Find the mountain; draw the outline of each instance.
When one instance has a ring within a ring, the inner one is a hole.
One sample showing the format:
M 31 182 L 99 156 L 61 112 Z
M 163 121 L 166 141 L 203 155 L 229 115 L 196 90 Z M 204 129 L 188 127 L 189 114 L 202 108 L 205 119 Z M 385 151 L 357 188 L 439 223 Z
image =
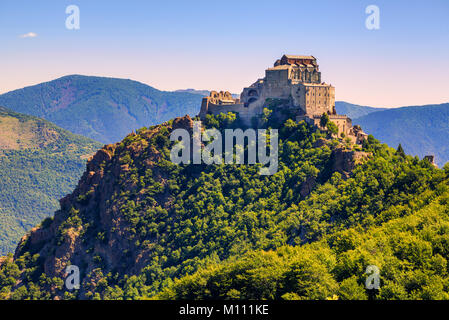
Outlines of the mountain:
M 211 91 L 209 90 L 199 90 L 188 88 L 190 89 L 180 89 L 173 91 L 176 92 L 186 92 L 196 94 L 198 94 L 202 96 L 209 96 Z M 239 98 L 241 94 L 231 93 L 232 97 L 235 98 Z
M 185 92 L 189 93 L 198 94 L 202 96 L 209 96 L 210 92 L 209 90 L 198 90 L 190 88 L 188 89 L 180 89 L 173 91 L 176 92 Z
M 77 75 L 70 75 L 51 81 L 13 91 L 0 95 L 0 104 L 14 111 L 39 117 L 46 119 L 67 130 L 104 143 L 109 143 L 119 141 L 130 132 L 141 127 L 163 122 L 177 116 L 182 116 L 187 114 L 196 115 L 201 105 L 202 95 L 186 92 L 169 92 L 161 91 L 147 85 L 131 80 Z
M 0 107 L 0 234 L 0 255 L 13 251 L 22 236 L 45 217 L 52 215 L 58 207 L 58 200 L 74 188 L 85 167 L 86 159 L 101 147 L 100 143 L 84 137 L 76 135 L 64 130 L 45 120 L 11 111 L 5 108 Z
M 416 155 L 423 157 L 426 155 L 435 155 L 435 161 L 441 168 L 449 159 L 449 103 L 436 105 L 414 106 L 391 109 L 375 112 L 353 119 L 353 123 L 361 125 L 365 132 L 372 134 L 381 141 L 393 147 L 397 147 L 400 143 L 407 154 Z
M 354 119 L 367 115 L 371 113 L 386 110 L 386 108 L 377 108 L 357 105 L 342 101 L 336 101 L 335 103 L 335 107 L 338 114 L 347 115 L 349 118 Z
M 449 166 L 442 170 L 434 167 L 427 161 L 404 155 L 371 137 L 361 146 L 349 145 L 345 139 L 338 140 L 304 122 L 286 121 L 279 126 L 279 168 L 274 175 L 260 175 L 257 165 L 176 165 L 169 160 L 173 143 L 169 134 L 176 129 L 185 129 L 192 135 L 193 120 L 187 116 L 131 133 L 121 142 L 104 146 L 88 163 L 86 170 L 74 191 L 60 201 L 61 207 L 52 218 L 47 218 L 23 238 L 14 254 L 0 259 L 0 299 L 136 299 L 141 298 L 186 299 L 367 299 L 369 293 L 365 289 L 366 267 L 373 264 L 380 269 L 381 287 L 376 296 L 380 299 L 449 299 L 449 277 L 446 269 L 449 256 L 448 240 Z M 206 128 L 214 127 L 221 131 L 238 127 L 238 118 L 229 115 L 206 118 L 203 124 Z M 81 277 L 79 289 L 69 290 L 64 285 L 68 265 L 79 267 Z M 266 126 L 274 127 L 277 120 L 267 116 Z

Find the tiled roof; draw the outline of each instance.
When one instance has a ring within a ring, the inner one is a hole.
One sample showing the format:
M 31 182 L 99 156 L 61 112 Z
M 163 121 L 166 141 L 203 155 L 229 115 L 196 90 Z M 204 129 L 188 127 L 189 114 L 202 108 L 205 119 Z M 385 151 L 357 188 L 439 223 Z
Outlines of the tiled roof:
M 313 56 L 309 56 L 297 55 L 286 55 L 284 56 L 288 58 L 289 59 L 310 59 L 314 60 L 317 59 Z

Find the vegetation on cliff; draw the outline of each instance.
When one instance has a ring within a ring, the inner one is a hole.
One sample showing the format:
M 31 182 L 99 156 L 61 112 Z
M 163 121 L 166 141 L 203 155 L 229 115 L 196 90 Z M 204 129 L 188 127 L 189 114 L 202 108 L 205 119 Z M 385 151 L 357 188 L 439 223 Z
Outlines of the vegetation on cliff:
M 381 268 L 381 287 L 378 298 L 447 298 L 448 288 L 447 262 L 449 255 L 447 232 L 448 227 L 449 169 L 439 170 L 426 161 L 399 153 L 371 137 L 361 146 L 351 146 L 307 125 L 288 120 L 279 127 L 279 171 L 271 176 L 261 176 L 256 165 L 175 165 L 168 160 L 172 143 L 168 136 L 174 128 L 192 129 L 192 120 L 185 116 L 151 128 L 142 128 L 119 143 L 106 146 L 94 156 L 75 191 L 61 201 L 61 208 L 52 219 L 47 219 L 21 242 L 14 257 L 5 257 L 0 268 L 0 293 L 3 298 L 91 298 L 116 299 L 155 298 L 218 298 L 349 299 L 366 298 L 364 268 L 372 264 Z M 72 264 L 80 267 L 82 282 L 79 290 L 69 291 L 63 287 L 66 266 Z M 230 114 L 207 118 L 205 126 L 223 129 L 236 126 L 239 118 Z M 273 125 L 268 113 L 265 126 Z

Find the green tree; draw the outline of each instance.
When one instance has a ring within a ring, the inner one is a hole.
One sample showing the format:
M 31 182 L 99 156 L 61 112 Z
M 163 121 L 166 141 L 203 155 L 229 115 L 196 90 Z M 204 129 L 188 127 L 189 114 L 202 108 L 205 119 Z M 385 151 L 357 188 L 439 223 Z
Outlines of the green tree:
M 401 157 L 404 158 L 406 157 L 406 155 L 403 148 L 401 144 L 399 144 L 397 148 L 396 153 L 397 154 Z
M 330 133 L 334 135 L 338 135 L 338 128 L 336 124 L 334 122 L 330 121 L 328 123 L 327 121 L 326 127 L 329 131 Z
M 320 119 L 320 127 L 325 128 L 326 128 L 326 127 L 329 122 L 330 121 L 329 116 L 327 113 L 323 113 Z

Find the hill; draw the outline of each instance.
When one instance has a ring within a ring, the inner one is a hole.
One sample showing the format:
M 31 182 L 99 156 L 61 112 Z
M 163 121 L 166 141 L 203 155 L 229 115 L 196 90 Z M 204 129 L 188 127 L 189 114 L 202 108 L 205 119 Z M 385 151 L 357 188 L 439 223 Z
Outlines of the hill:
M 22 236 L 45 217 L 51 215 L 58 207 L 58 199 L 68 193 L 76 184 L 84 169 L 87 157 L 101 147 L 100 143 L 87 138 L 76 135 L 64 130 L 45 120 L 34 117 L 13 112 L 0 106 L 0 226 L 0 255 L 13 251 Z
M 414 106 L 391 109 L 371 113 L 353 120 L 354 124 L 360 124 L 364 131 L 375 136 L 381 141 L 393 147 L 397 147 L 400 143 L 407 154 L 416 155 L 423 157 L 426 155 L 435 155 L 435 161 L 441 168 L 449 159 L 449 103 L 436 105 Z
M 180 89 L 173 91 L 176 92 L 186 92 L 191 93 L 198 94 L 202 96 L 209 96 L 211 91 L 209 90 L 199 90 L 188 88 L 190 89 Z M 241 94 L 231 93 L 232 97 L 235 98 L 239 98 Z
M 266 126 L 279 127 L 279 170 L 273 175 L 259 175 L 258 165 L 175 165 L 168 159 L 171 149 L 170 132 L 181 127 L 192 132 L 193 121 L 187 116 L 131 133 L 121 142 L 105 146 L 93 157 L 74 192 L 61 200 L 61 208 L 54 216 L 45 220 L 22 240 L 14 254 L 0 260 L 0 297 L 5 299 L 48 298 L 82 299 L 193 298 L 239 299 L 244 298 L 267 299 L 366 299 L 368 294 L 364 287 L 365 267 L 376 264 L 381 270 L 381 288 L 377 297 L 384 299 L 421 299 L 448 298 L 449 278 L 447 271 L 449 252 L 447 244 L 449 187 L 449 166 L 442 170 L 433 167 L 428 161 L 406 156 L 380 143 L 371 136 L 362 146 L 347 145 L 344 139 L 338 140 L 302 122 L 287 121 L 279 126 L 268 115 Z M 229 114 L 206 118 L 204 126 L 222 129 L 239 127 L 239 118 Z M 79 290 L 70 291 L 64 287 L 65 269 L 69 264 L 78 266 L 82 276 Z
M 14 111 L 43 118 L 73 133 L 79 134 L 104 143 L 109 143 L 119 141 L 131 131 L 141 127 L 163 122 L 177 116 L 188 114 L 197 114 L 201 104 L 202 95 L 186 92 L 165 92 L 136 81 L 121 79 L 75 75 L 70 75 L 51 81 L 13 91 L 0 95 L 0 104 Z
M 198 94 L 202 96 L 209 96 L 210 92 L 209 90 L 198 90 L 190 88 L 186 89 L 180 89 L 173 91 L 176 92 L 185 92 L 189 93 Z
M 363 106 L 357 105 L 342 101 L 336 101 L 335 103 L 335 107 L 338 114 L 346 115 L 352 119 L 355 119 L 369 114 L 375 112 L 386 110 L 386 108 L 376 108 L 367 106 Z

